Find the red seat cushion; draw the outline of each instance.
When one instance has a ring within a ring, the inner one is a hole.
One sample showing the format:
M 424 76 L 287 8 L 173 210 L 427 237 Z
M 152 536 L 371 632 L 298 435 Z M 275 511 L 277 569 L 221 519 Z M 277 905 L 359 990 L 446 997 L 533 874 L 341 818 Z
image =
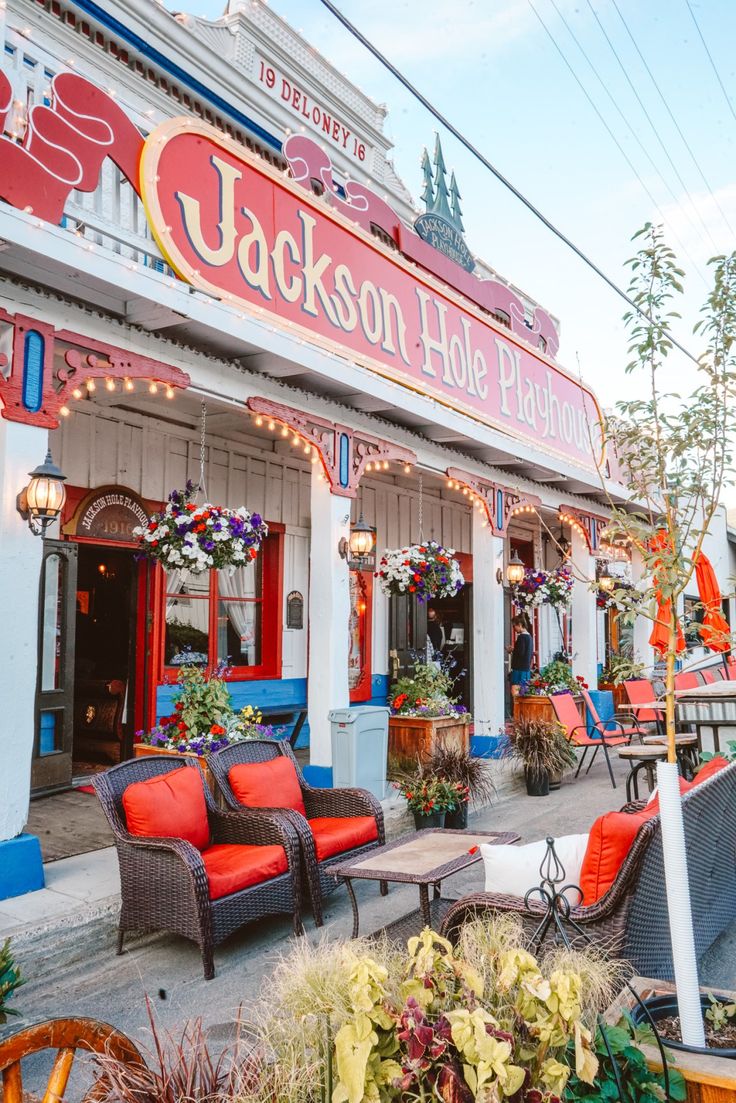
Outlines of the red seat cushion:
M 284 847 L 277 845 L 257 845 L 215 844 L 203 851 L 202 856 L 209 884 L 210 898 L 214 900 L 266 881 L 287 872 L 288 864 Z
M 659 814 L 659 802 L 656 798 L 640 812 L 629 813 L 612 811 L 598 818 L 592 826 L 580 874 L 580 885 L 583 895 L 582 905 L 588 906 L 600 899 L 612 885 L 628 854 L 637 832 L 644 822 Z
M 134 835 L 150 837 L 170 837 L 184 839 L 202 851 L 208 845 L 210 836 L 202 778 L 198 770 L 183 767 L 128 786 L 121 797 L 129 832 Z
M 310 820 L 309 824 L 314 838 L 316 855 L 319 862 L 349 850 L 365 845 L 378 839 L 378 831 L 375 819 L 370 815 L 360 817 L 318 817 Z
M 694 778 L 692 785 L 698 785 L 729 765 L 728 760 L 721 755 L 717 755 L 701 766 Z
M 280 756 L 264 763 L 241 764 L 233 766 L 228 773 L 228 780 L 235 796 L 241 804 L 251 807 L 267 807 L 290 808 L 306 817 L 306 813 L 298 775 L 291 760 L 285 756 Z

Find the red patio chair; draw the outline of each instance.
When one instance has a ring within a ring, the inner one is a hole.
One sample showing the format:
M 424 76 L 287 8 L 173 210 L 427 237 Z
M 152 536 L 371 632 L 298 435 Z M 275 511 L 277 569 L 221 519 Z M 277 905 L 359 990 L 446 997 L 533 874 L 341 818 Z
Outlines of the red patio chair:
M 701 683 L 696 672 L 682 672 L 675 675 L 675 691 L 678 692 L 691 689 L 698 688 Z
M 602 746 L 612 786 L 617 788 L 611 765 L 608 751 L 609 747 L 624 745 L 630 743 L 630 736 L 625 734 L 613 735 L 606 732 L 604 723 L 583 723 L 573 697 L 569 692 L 550 696 L 550 700 L 557 719 L 563 728 L 567 738 L 574 746 L 583 748 L 583 753 L 579 761 L 575 775 L 577 779 L 590 747 L 595 748 L 585 774 L 590 770 L 598 751 Z M 621 722 L 612 720 L 605 723 L 614 723 L 618 728 L 622 728 Z M 589 734 L 590 727 L 598 733 L 595 737 Z
M 727 679 L 730 680 L 736 680 L 736 660 L 733 656 L 729 656 L 726 661 Z
M 624 686 L 629 702 L 633 706 L 648 704 L 658 699 L 651 682 L 645 679 L 632 679 L 624 682 Z M 661 716 L 663 709 L 645 709 L 637 708 L 636 715 L 640 724 L 647 723 L 657 723 Z
M 704 669 L 698 672 L 701 680 L 700 684 L 705 685 L 713 684 L 716 680 L 716 675 L 714 670 L 708 669 Z

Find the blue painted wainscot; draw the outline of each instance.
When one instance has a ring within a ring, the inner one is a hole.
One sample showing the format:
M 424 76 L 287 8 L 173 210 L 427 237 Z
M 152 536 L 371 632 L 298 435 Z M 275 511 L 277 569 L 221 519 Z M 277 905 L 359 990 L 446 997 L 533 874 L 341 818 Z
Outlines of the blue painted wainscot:
M 40 842 L 36 836 L 24 833 L 8 840 L 0 842 L 0 900 L 19 896 L 45 887 L 44 874 Z

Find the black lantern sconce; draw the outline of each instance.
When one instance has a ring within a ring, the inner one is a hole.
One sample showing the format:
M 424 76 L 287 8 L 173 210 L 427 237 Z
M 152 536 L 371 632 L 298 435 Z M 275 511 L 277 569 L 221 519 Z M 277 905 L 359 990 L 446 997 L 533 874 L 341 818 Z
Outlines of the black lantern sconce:
M 339 541 L 338 549 L 340 557 L 361 567 L 368 567 L 373 559 L 376 539 L 374 530 L 366 523 L 361 511 L 359 519 L 351 528 L 349 539 L 343 538 Z
M 31 482 L 18 494 L 16 505 L 21 517 L 28 522 L 30 530 L 36 535 L 45 536 L 48 526 L 59 518 L 66 499 L 65 476 L 53 461 L 49 449 L 44 462 L 29 473 Z

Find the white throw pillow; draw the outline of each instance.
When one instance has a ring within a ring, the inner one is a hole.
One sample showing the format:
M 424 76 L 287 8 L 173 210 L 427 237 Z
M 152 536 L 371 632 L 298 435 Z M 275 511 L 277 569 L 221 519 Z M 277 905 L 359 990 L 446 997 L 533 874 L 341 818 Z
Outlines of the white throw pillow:
M 543 839 L 523 846 L 482 844 L 480 848 L 485 868 L 485 891 L 499 893 L 524 898 L 529 889 L 539 887 L 541 879 L 540 868 L 547 849 L 547 842 Z M 564 885 L 579 885 L 581 868 L 590 836 L 586 833 L 565 836 L 555 839 L 555 850 L 565 872 Z M 571 905 L 580 904 L 580 894 L 573 889 L 565 894 Z

